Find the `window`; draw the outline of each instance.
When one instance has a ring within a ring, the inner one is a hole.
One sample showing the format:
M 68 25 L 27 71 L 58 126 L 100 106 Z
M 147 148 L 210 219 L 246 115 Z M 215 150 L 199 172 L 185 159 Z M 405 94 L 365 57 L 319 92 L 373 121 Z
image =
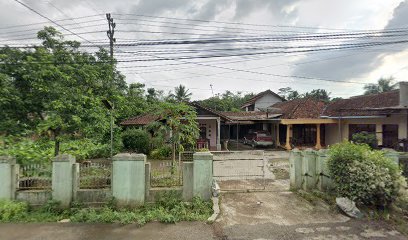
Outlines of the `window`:
M 249 106 L 248 107 L 248 111 L 254 111 L 255 109 L 255 105 L 254 104 Z
M 353 135 L 353 134 L 363 132 L 374 133 L 375 135 L 376 131 L 376 125 L 374 124 L 349 124 L 349 140 L 351 140 Z

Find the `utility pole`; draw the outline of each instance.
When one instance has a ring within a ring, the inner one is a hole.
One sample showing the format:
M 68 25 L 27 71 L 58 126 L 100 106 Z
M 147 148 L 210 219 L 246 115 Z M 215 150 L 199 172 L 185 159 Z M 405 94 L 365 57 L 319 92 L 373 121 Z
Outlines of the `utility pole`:
M 107 35 L 110 41 L 110 55 L 112 59 L 112 63 L 113 61 L 113 45 L 116 41 L 116 39 L 114 37 L 114 30 L 116 26 L 116 23 L 113 22 L 113 18 L 112 18 L 110 13 L 107 13 L 106 16 L 108 22 L 109 30 L 107 31 Z
M 212 97 L 214 97 L 213 86 L 211 83 L 210 85 L 212 93 Z
M 109 30 L 107 31 L 107 35 L 109 39 L 110 43 L 110 53 L 112 68 L 112 79 L 111 86 L 113 89 L 114 75 L 114 66 L 113 50 L 113 46 L 116 41 L 114 37 L 114 32 L 116 25 L 113 21 L 113 18 L 112 18 L 110 13 L 107 13 L 106 16 L 108 22 Z M 113 154 L 113 127 L 114 121 L 113 117 L 114 105 L 108 101 L 106 99 L 106 102 L 104 102 L 105 106 L 110 110 L 110 138 L 110 154 L 112 160 Z

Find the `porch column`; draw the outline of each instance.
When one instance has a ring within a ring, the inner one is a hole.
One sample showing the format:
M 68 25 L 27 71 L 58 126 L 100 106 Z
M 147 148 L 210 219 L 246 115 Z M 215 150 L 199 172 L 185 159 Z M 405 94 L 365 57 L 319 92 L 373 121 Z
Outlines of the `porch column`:
M 280 132 L 279 134 L 280 130 L 279 132 L 280 126 L 279 122 L 277 125 L 276 123 L 276 146 L 280 146 L 281 145 L 280 142 L 280 134 L 279 136 Z
M 286 138 L 286 142 L 285 147 L 287 150 L 291 150 L 292 149 L 290 143 L 290 134 L 292 125 L 290 124 L 288 124 L 287 127 Z
M 316 149 L 320 149 L 322 148 L 321 143 L 320 134 L 321 136 L 320 125 L 322 124 L 316 124 L 316 143 L 315 147 Z
M 376 136 L 378 143 L 378 145 L 383 145 L 383 139 L 382 124 L 376 124 Z
M 220 133 L 220 118 L 217 118 L 217 140 L 216 147 L 217 151 L 221 151 L 220 135 L 221 131 Z

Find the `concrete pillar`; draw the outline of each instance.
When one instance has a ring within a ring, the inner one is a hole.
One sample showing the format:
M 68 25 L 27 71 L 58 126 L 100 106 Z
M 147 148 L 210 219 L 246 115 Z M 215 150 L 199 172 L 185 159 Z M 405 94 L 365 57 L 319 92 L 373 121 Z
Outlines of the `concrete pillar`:
M 212 189 L 213 175 L 212 170 L 213 172 L 213 155 L 209 152 L 198 152 L 193 155 L 193 160 L 194 164 L 193 171 L 193 195 L 198 196 L 205 200 L 210 200 L 212 195 L 211 193 Z
M 17 186 L 17 174 L 16 169 L 18 168 L 16 164 L 16 160 L 14 157 L 8 156 L 0 156 L 0 179 L 1 183 L 0 192 L 0 199 L 11 200 L 15 199 L 15 194 Z
M 400 154 L 396 151 L 393 151 L 387 150 L 384 155 L 386 155 L 384 156 L 390 159 L 398 165 L 399 165 L 399 158 Z
M 316 153 L 312 149 L 308 149 L 302 152 L 303 161 L 302 164 L 302 172 L 303 180 L 302 189 L 308 191 L 314 189 L 316 186 L 317 181 L 316 170 Z
M 321 143 L 321 124 L 316 124 L 316 143 L 315 148 L 319 150 L 320 149 L 322 148 Z
M 216 147 L 217 151 L 221 151 L 221 147 L 220 136 L 221 132 L 220 127 L 220 118 L 217 118 L 217 140 Z
M 280 126 L 279 122 L 276 126 L 276 130 L 277 128 L 276 133 L 276 146 L 280 146 L 281 145 L 280 142 L 280 134 L 279 136 L 280 133 L 279 132 Z
M 301 151 L 295 148 L 295 149 L 290 152 L 289 160 L 290 168 L 290 188 L 294 190 L 299 189 L 302 187 L 302 158 Z
M 382 128 L 382 124 L 376 124 L 376 136 L 378 143 L 378 145 L 381 145 L 379 146 L 383 145 L 383 141 Z
M 150 191 L 151 183 L 150 179 L 151 171 L 151 164 L 150 162 L 146 162 L 145 165 L 145 202 L 149 201 L 150 199 Z
M 135 206 L 143 204 L 145 200 L 145 171 L 146 155 L 142 154 L 136 154 L 122 153 L 116 155 L 113 157 L 112 190 L 113 197 L 116 199 L 119 206 Z
M 67 154 L 57 155 L 53 160 L 52 173 L 52 196 L 53 200 L 60 201 L 61 207 L 65 208 L 69 207 L 73 199 L 73 192 L 75 183 L 74 182 L 74 177 L 75 157 L 71 155 Z
M 192 162 L 183 162 L 183 173 L 182 171 L 183 177 L 183 194 L 182 194 L 184 202 L 185 201 L 191 201 L 193 197 L 193 181 L 192 181 L 194 177 L 193 173 L 194 169 L 194 163 Z
M 291 149 L 290 138 L 292 125 L 290 124 L 287 125 L 286 138 L 286 142 L 285 147 L 287 150 L 291 150 L 292 148 Z
M 321 191 L 325 191 L 331 188 L 331 180 L 329 170 L 327 165 L 328 157 L 328 151 L 324 149 L 321 150 L 317 152 L 316 165 L 316 171 L 318 179 L 317 188 Z

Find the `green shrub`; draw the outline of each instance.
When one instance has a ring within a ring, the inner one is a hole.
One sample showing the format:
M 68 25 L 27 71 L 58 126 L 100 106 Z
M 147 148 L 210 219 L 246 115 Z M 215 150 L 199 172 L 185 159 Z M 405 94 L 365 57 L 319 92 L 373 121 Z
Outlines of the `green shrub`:
M 377 206 L 386 206 L 393 202 L 398 196 L 401 184 L 405 181 L 401 176 L 399 168 L 392 160 L 385 157 L 383 151 L 371 150 L 369 146 L 365 144 L 356 144 L 348 142 L 344 142 L 334 145 L 330 148 L 328 166 L 336 188 L 337 194 L 342 197 L 347 197 L 361 204 Z
M 0 221 L 3 222 L 10 222 L 18 220 L 25 217 L 26 216 L 28 211 L 28 207 L 27 203 L 23 202 L 17 202 L 5 200 L 0 200 Z
M 364 131 L 362 132 L 353 134 L 352 137 L 352 142 L 360 144 L 366 144 L 370 146 L 370 147 L 374 149 L 378 147 L 378 141 L 375 134 L 373 133 L 369 133 Z
M 172 150 L 170 146 L 166 145 L 159 148 L 155 149 L 151 151 L 150 156 L 153 159 L 169 159 L 171 156 Z
M 149 134 L 145 131 L 141 129 L 131 128 L 125 130 L 122 134 L 122 139 L 124 147 L 126 150 L 135 152 L 140 153 L 148 154 L 149 150 Z

